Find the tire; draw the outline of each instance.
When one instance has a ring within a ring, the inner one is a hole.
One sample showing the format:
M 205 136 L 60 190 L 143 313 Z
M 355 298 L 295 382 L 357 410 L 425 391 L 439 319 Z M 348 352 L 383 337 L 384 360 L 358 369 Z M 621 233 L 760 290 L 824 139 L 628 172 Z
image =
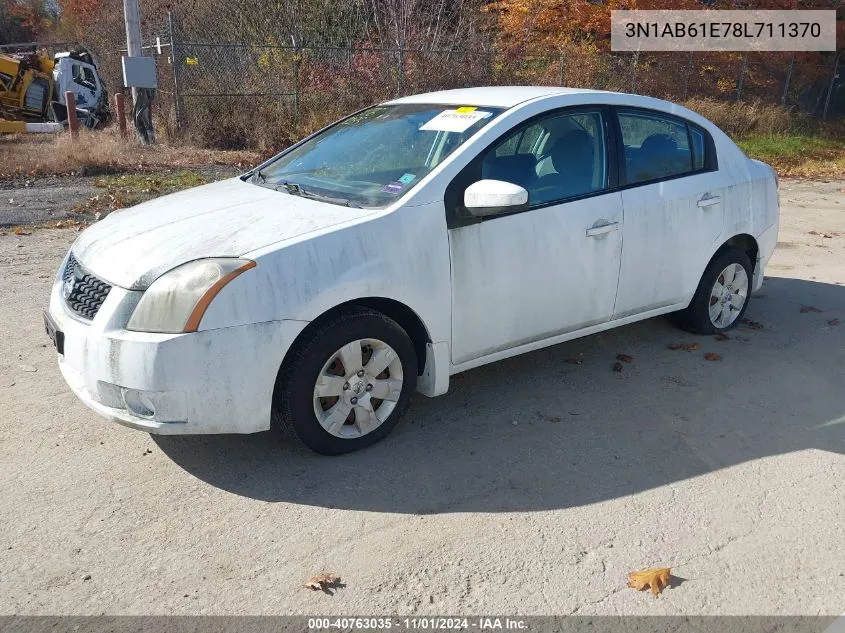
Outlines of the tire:
M 729 249 L 716 256 L 710 263 L 704 273 L 690 305 L 684 310 L 676 314 L 676 321 L 680 327 L 698 334 L 710 334 L 727 331 L 740 323 L 749 304 L 753 277 L 752 263 L 746 253 L 737 249 Z M 723 296 L 722 300 L 716 296 L 719 292 L 716 286 L 717 282 L 726 287 L 731 296 Z M 713 312 L 719 313 L 715 320 L 711 315 L 711 307 Z M 744 274 L 744 283 L 740 270 L 739 266 Z M 742 297 L 741 305 L 738 305 L 739 297 Z M 723 306 L 720 311 L 716 304 Z M 735 273 L 732 279 L 730 271 Z M 723 284 L 727 279 L 729 284 Z
M 417 359 L 414 346 L 406 331 L 393 320 L 378 312 L 364 308 L 353 307 L 322 322 L 292 349 L 280 372 L 274 393 L 274 414 L 307 448 L 324 455 L 337 455 L 357 450 L 373 444 L 384 438 L 396 425 L 408 407 L 417 381 Z M 370 374 L 389 361 L 385 369 L 374 375 Z M 376 392 L 385 394 L 385 398 L 375 398 Z M 360 349 L 360 357 L 356 356 L 354 349 Z M 347 417 L 341 417 L 348 407 Z

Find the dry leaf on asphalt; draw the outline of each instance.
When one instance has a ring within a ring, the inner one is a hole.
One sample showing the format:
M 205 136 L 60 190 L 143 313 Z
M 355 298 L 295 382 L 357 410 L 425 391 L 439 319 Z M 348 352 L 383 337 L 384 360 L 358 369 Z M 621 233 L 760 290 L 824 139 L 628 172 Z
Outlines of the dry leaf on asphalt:
M 740 322 L 746 325 L 751 329 L 756 329 L 754 330 L 763 329 L 764 325 L 762 323 L 745 318 Z
M 715 333 L 714 336 L 715 340 L 720 341 L 730 340 L 730 336 L 726 334 L 722 333 Z
M 672 350 L 678 350 L 680 349 L 686 351 L 696 351 L 699 347 L 698 343 L 674 343 L 667 346 Z
M 618 372 L 616 373 L 622 372 L 623 368 L 623 366 L 620 362 L 616 362 L 613 366 L 612 368 L 614 372 Z
M 652 593 L 656 596 L 666 587 L 668 586 L 671 575 L 670 568 L 653 568 L 645 570 L 630 572 L 628 578 L 628 586 L 639 591 L 650 588 Z
M 800 309 L 800 313 L 820 313 L 823 311 L 813 306 L 802 306 Z
M 830 326 L 834 326 L 838 325 L 840 321 L 838 318 L 833 318 L 835 319 L 828 320 L 827 323 Z
M 314 591 L 319 590 L 325 590 L 329 588 L 333 588 L 339 586 L 341 580 L 339 576 L 331 573 L 322 573 L 309 578 L 304 585 L 305 588 L 308 588 Z
M 29 231 L 18 227 L 14 229 L 14 233 L 17 235 L 22 236 L 27 236 L 32 234 L 32 231 Z
M 633 359 L 633 357 L 629 355 L 620 353 L 616 355 L 616 359 L 619 361 L 626 363 L 632 363 Z
M 710 361 L 718 361 L 722 359 L 721 355 L 713 352 L 709 352 L 704 355 L 705 360 Z

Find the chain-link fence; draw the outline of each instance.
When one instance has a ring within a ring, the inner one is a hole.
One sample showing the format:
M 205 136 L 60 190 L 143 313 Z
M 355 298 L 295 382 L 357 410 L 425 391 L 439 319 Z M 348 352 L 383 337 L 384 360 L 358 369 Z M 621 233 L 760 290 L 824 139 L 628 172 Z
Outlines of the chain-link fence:
M 574 48 L 541 55 L 502 52 L 492 49 L 388 47 L 353 44 L 312 46 L 283 42 L 220 43 L 180 34 L 174 15 L 167 22 L 144 33 L 144 51 L 157 57 L 159 87 L 155 110 L 159 134 L 185 136 L 205 145 L 224 148 L 246 147 L 274 149 L 356 109 L 404 94 L 482 85 L 555 85 L 632 92 L 680 101 L 697 98 L 785 105 L 819 118 L 840 116 L 845 106 L 830 96 L 845 92 L 845 82 L 838 81 L 839 57 L 823 62 L 818 55 L 779 53 L 603 53 Z M 103 71 L 113 86 L 120 84 L 120 50 L 106 56 Z

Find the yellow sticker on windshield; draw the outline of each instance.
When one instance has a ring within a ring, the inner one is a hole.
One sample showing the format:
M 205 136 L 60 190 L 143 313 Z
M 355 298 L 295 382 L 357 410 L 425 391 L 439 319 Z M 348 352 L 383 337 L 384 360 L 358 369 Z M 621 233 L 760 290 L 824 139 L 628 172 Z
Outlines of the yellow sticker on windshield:
M 468 106 L 464 106 L 456 109 L 456 112 L 463 113 L 472 112 L 476 110 L 478 108 Z

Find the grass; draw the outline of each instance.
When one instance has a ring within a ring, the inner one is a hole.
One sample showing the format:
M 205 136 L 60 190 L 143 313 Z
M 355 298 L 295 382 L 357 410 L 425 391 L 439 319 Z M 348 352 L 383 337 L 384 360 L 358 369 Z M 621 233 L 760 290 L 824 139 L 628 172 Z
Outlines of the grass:
M 0 135 L 0 179 L 18 176 L 56 175 L 94 176 L 132 172 L 154 172 L 169 169 L 187 169 L 210 165 L 228 165 L 246 168 L 261 161 L 262 157 L 258 152 L 213 150 L 186 145 L 177 146 L 166 143 L 159 143 L 153 146 L 142 146 L 135 139 L 123 140 L 113 127 L 102 131 L 82 130 L 78 139 L 74 142 L 69 134 L 47 135 Z
M 712 121 L 733 138 L 748 156 L 770 163 L 782 177 L 799 177 L 815 179 L 845 179 L 845 121 L 823 123 L 791 108 L 755 102 L 743 103 L 705 99 L 694 99 L 683 104 Z
M 781 135 L 759 135 L 738 139 L 737 143 L 749 157 L 771 164 L 781 177 L 799 177 L 813 179 L 845 179 L 845 140 L 834 138 L 796 134 L 783 134 Z
M 142 173 L 130 173 L 118 175 L 108 175 L 95 179 L 93 185 L 103 191 L 91 198 L 76 210 L 102 214 L 115 209 L 131 207 L 156 197 L 208 183 L 209 178 L 192 170 L 178 170 L 169 172 L 152 174 Z

